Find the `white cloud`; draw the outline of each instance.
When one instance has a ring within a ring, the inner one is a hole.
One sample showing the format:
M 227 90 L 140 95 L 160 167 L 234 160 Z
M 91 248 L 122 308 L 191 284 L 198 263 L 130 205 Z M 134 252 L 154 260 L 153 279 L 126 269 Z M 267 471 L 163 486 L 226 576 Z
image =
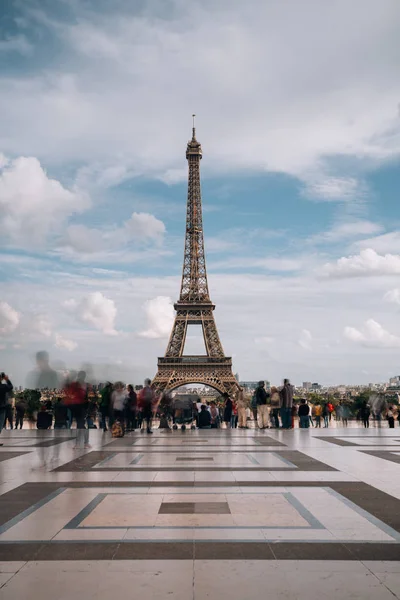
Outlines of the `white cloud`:
M 372 276 L 379 276 L 400 274 L 400 255 L 387 254 L 383 256 L 379 255 L 372 249 L 361 250 L 360 254 L 338 259 L 335 263 L 326 263 L 321 270 L 322 275 L 337 278 Z
M 144 310 L 146 314 L 148 329 L 140 333 L 140 336 L 153 339 L 169 337 L 174 320 L 174 308 L 171 298 L 163 296 L 159 296 L 147 301 L 144 306 Z
M 117 310 L 113 300 L 105 296 L 100 292 L 92 292 L 78 303 L 74 298 L 63 302 L 63 306 L 69 311 L 74 313 L 81 321 L 90 325 L 108 335 L 117 335 L 115 328 L 115 321 L 117 314 Z
M 338 0 L 327 7 L 317 0 L 289 0 L 285 3 L 234 0 L 213 2 L 170 2 L 167 16 L 163 2 L 147 3 L 145 10 L 132 10 L 132 3 L 119 3 L 119 10 L 106 12 L 71 2 L 69 22 L 54 22 L 43 12 L 35 11 L 36 18 L 41 14 L 40 27 L 52 27 L 63 44 L 46 70 L 40 61 L 38 72 L 27 78 L 8 74 L 1 83 L 0 111 L 3 116 L 2 133 L 5 150 L 14 155 L 22 149 L 51 163 L 62 164 L 69 162 L 99 165 L 98 172 L 109 172 L 112 182 L 125 177 L 127 172 L 174 178 L 182 167 L 182 140 L 188 136 L 187 122 L 183 117 L 201 100 L 198 130 L 212 170 L 251 169 L 284 172 L 301 177 L 310 188 L 309 172 L 328 174 L 314 181 L 314 191 L 325 198 L 348 197 L 358 188 L 355 179 L 334 174 L 327 166 L 330 157 L 354 157 L 368 164 L 399 155 L 400 141 L 397 109 L 400 85 L 398 78 L 399 17 L 397 0 L 369 0 L 350 2 Z M 196 81 L 196 86 L 186 85 L 189 80 Z
M 20 316 L 18 312 L 10 306 L 7 302 L 1 301 L 0 304 L 0 334 L 6 335 L 14 332 L 17 328 L 20 322 Z
M 333 243 L 340 242 L 347 239 L 352 239 L 381 232 L 383 228 L 380 224 L 365 220 L 356 220 L 354 221 L 343 222 L 335 225 L 329 230 L 312 236 L 309 241 L 313 243 L 325 243 L 329 242 Z
M 311 351 L 312 347 L 312 335 L 310 331 L 306 329 L 302 329 L 301 335 L 298 341 L 298 344 L 305 350 Z
M 96 253 L 103 255 L 108 252 L 114 252 L 129 245 L 138 245 L 150 243 L 161 244 L 166 230 L 163 222 L 152 215 L 147 213 L 138 213 L 134 212 L 129 220 L 125 221 L 121 227 L 116 226 L 102 229 L 89 228 L 81 224 L 70 225 L 67 229 L 61 244 L 61 248 L 66 248 L 83 255 L 91 255 Z
M 384 295 L 384 300 L 390 303 L 400 304 L 400 291 L 399 287 L 389 291 Z
M 393 231 L 382 235 L 355 242 L 355 246 L 359 248 L 371 248 L 379 253 L 400 253 L 400 231 Z
M 400 337 L 392 334 L 383 328 L 379 323 L 372 319 L 368 319 L 363 325 L 362 329 L 347 326 L 344 330 L 344 336 L 351 341 L 367 347 L 378 348 L 396 348 L 400 347 Z
M 27 314 L 24 319 L 25 323 L 25 327 L 28 332 L 32 334 L 38 334 L 39 336 L 48 337 L 48 338 L 52 336 L 52 325 L 51 321 L 48 316 L 44 314 L 39 314 L 31 315 Z
M 71 352 L 77 348 L 78 344 L 75 342 L 71 340 L 67 339 L 63 337 L 59 334 L 56 334 L 55 339 L 55 346 L 60 349 L 64 349 L 69 351 L 70 352 Z
M 317 200 L 338 201 L 347 202 L 354 201 L 365 194 L 365 190 L 357 179 L 350 177 L 346 178 L 342 177 L 334 177 L 326 175 L 322 172 L 314 176 L 305 174 L 304 177 L 305 182 L 304 195 Z
M 59 181 L 49 178 L 38 160 L 32 157 L 21 157 L 3 164 L 0 173 L 0 223 L 2 230 L 2 243 L 9 238 L 13 243 L 32 248 L 32 244 L 43 244 L 47 236 L 58 232 L 66 218 L 76 212 L 80 212 L 89 206 L 89 201 L 86 195 L 77 191 L 71 191 L 63 187 Z
M 149 239 L 155 241 L 160 241 L 165 233 L 165 224 L 152 215 L 147 213 L 138 213 L 134 212 L 129 220 L 124 225 L 129 235 L 134 239 L 144 240 Z

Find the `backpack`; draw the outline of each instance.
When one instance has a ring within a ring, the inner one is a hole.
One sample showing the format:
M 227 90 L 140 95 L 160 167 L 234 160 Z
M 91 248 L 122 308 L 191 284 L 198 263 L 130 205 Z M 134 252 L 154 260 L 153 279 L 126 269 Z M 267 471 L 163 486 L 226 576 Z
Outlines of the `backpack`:
M 112 437 L 115 438 L 120 438 L 124 437 L 124 431 L 120 421 L 116 421 L 112 426 L 111 431 Z

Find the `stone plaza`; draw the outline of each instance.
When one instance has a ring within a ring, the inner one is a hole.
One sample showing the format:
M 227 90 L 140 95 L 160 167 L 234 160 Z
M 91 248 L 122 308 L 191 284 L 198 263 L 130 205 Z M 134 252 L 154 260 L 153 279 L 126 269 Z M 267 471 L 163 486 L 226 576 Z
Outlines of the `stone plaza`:
M 254 600 L 260 598 L 335 598 L 392 599 L 400 595 L 400 434 L 394 429 L 332 428 L 323 430 L 229 430 L 173 431 L 155 430 L 153 436 L 142 435 L 137 431 L 117 440 L 97 430 L 91 430 L 92 450 L 74 450 L 76 430 L 46 431 L 3 431 L 0 452 L 0 599 L 34 598 L 67 600 L 80 596 L 102 600 L 115 596 L 150 598 Z

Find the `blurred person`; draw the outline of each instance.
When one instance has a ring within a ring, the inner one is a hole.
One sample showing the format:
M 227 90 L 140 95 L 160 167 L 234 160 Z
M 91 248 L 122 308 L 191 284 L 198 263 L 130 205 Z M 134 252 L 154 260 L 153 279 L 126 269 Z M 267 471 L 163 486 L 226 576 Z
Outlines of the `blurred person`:
M 45 351 L 40 351 L 36 353 L 36 369 L 29 374 L 27 380 L 27 388 L 32 389 L 46 389 L 53 390 L 59 388 L 59 381 L 57 372 L 49 366 L 49 354 Z
M 209 411 L 207 409 L 206 405 L 202 404 L 201 409 L 199 416 L 199 420 L 198 418 L 199 426 L 198 424 L 199 429 L 205 428 L 210 429 L 211 427 L 211 415 Z
M 302 428 L 309 428 L 310 424 L 309 416 L 310 410 L 308 405 L 307 404 L 305 399 L 301 399 L 300 405 L 298 410 L 299 422 L 299 427 Z
M 324 419 L 324 428 L 328 428 L 329 426 L 329 411 L 328 404 L 326 403 L 324 403 L 322 409 L 322 415 Z
M 233 399 L 232 402 L 232 408 L 231 425 L 231 429 L 235 428 L 237 427 L 238 413 L 236 402 Z
M 90 448 L 89 440 L 89 429 L 86 428 L 85 423 L 88 405 L 88 395 L 87 386 L 85 381 L 86 377 L 86 373 L 83 371 L 79 371 L 76 381 L 71 381 L 67 383 L 65 390 L 65 403 L 71 412 L 71 419 L 76 421 L 77 431 L 76 445 L 73 449 Z
M 138 398 L 138 404 L 140 408 L 142 416 L 142 419 L 146 421 L 147 429 L 147 434 L 151 434 L 154 432 L 151 430 L 153 411 L 156 405 L 156 399 L 155 394 L 151 386 L 151 379 L 145 379 L 144 385 L 143 389 L 139 391 Z
M 68 427 L 68 410 L 64 403 L 62 398 L 58 397 L 55 403 L 54 408 L 54 429 L 62 429 Z
M 233 410 L 233 403 L 228 393 L 224 392 L 223 397 L 225 402 L 224 407 L 224 413 L 223 420 L 225 423 L 227 428 L 231 427 L 232 414 Z
M 343 416 L 343 405 L 342 401 L 340 401 L 335 410 L 336 418 L 337 423 L 338 421 L 339 423 Z
M 387 418 L 389 426 L 389 428 L 393 428 L 395 427 L 395 423 L 393 406 L 391 404 L 388 408 L 387 413 Z
M 112 382 L 107 382 L 102 390 L 101 389 L 100 396 L 101 396 L 99 405 L 101 418 L 100 427 L 105 432 L 107 432 L 109 427 L 110 429 L 112 424 L 111 406 Z M 106 426 L 108 421 L 108 427 Z
M 111 395 L 111 404 L 113 413 L 113 417 L 114 421 L 118 420 L 121 424 L 121 426 L 124 426 L 125 409 L 127 401 L 127 390 L 122 382 L 115 382 L 114 389 Z
M 332 417 L 332 413 L 334 412 L 335 408 L 331 401 L 328 401 L 327 406 L 328 410 L 328 414 L 329 422 L 331 421 Z
M 281 413 L 282 429 L 290 429 L 291 427 L 292 417 L 291 413 L 293 405 L 294 388 L 290 383 L 289 379 L 284 379 L 283 386 L 280 391 Z
M 18 429 L 18 425 L 21 430 L 23 428 L 23 424 L 26 408 L 27 410 L 27 405 L 26 401 L 22 398 L 18 399 L 15 405 L 16 417 L 15 425 L 15 429 Z
M 7 405 L 7 399 L 9 395 L 13 390 L 13 386 L 7 375 L 3 371 L 0 375 L 0 434 L 4 426 L 6 417 Z M 0 446 L 4 446 L 1 443 Z
M 219 428 L 220 426 L 220 418 L 219 411 L 217 407 L 215 402 L 211 402 L 210 407 L 211 424 L 211 428 Z
M 135 431 L 136 427 L 137 400 L 137 396 L 134 390 L 133 385 L 129 384 L 127 387 L 127 392 L 126 419 L 127 431 Z M 167 398 L 167 394 L 164 394 L 163 399 Z
M 235 399 L 238 413 L 238 428 L 247 428 L 247 423 L 246 408 L 247 404 L 245 399 L 243 387 L 238 386 Z
M 255 392 L 254 391 L 250 404 L 251 410 L 253 418 L 254 423 L 255 421 L 255 427 L 256 425 L 258 420 L 257 417 L 257 400 Z
M 10 426 L 10 430 L 14 429 L 13 428 L 14 419 L 14 415 L 13 400 L 12 391 L 7 395 L 6 414 L 5 424 L 4 428 L 7 429 L 7 422 Z
M 291 411 L 291 428 L 293 429 L 295 426 L 295 417 L 297 416 L 298 412 L 297 406 L 296 402 L 293 402 L 293 405 Z
M 370 410 L 368 403 L 364 400 L 361 406 L 360 413 L 361 419 L 363 423 L 364 428 L 369 428 Z
M 271 419 L 272 423 L 275 428 L 279 429 L 280 425 L 279 421 L 280 403 L 280 397 L 278 389 L 274 385 L 271 389 Z
M 320 428 L 321 426 L 322 407 L 319 401 L 317 401 L 314 407 L 314 416 L 315 414 L 316 427 Z
M 45 404 L 42 404 L 38 413 L 37 418 L 37 429 L 44 430 L 51 429 L 52 425 L 52 413 L 48 412 Z
M 348 425 L 348 419 L 350 415 L 350 411 L 349 407 L 345 404 L 343 402 L 341 409 L 341 415 L 343 426 L 347 427 Z
M 265 381 L 259 381 L 255 394 L 256 394 L 257 407 L 258 425 L 260 429 L 268 428 L 269 424 L 269 416 L 268 405 L 270 402 L 270 395 L 265 389 Z

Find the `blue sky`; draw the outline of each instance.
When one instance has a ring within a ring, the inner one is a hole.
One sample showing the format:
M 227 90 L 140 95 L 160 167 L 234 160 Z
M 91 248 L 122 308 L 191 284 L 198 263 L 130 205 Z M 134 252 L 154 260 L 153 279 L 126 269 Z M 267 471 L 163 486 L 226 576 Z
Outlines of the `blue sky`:
M 0 217 L 1 231 L 0 354 L 2 367 L 22 384 L 36 350 L 47 348 L 56 364 L 74 367 L 91 362 L 99 374 L 137 382 L 156 371 L 156 358 L 165 350 L 180 284 L 186 200 L 186 143 L 191 134 L 191 112 L 197 113 L 197 136 L 203 147 L 202 181 L 207 260 L 210 287 L 223 346 L 243 379 L 267 378 L 278 383 L 282 377 L 336 384 L 381 381 L 398 372 L 400 285 L 400 217 L 398 207 L 400 147 L 399 106 L 400 6 L 396 0 L 323 3 L 318 0 L 258 1 L 144 1 L 10 0 L 0 7 L 0 109 L 3 117 L 0 133 Z

